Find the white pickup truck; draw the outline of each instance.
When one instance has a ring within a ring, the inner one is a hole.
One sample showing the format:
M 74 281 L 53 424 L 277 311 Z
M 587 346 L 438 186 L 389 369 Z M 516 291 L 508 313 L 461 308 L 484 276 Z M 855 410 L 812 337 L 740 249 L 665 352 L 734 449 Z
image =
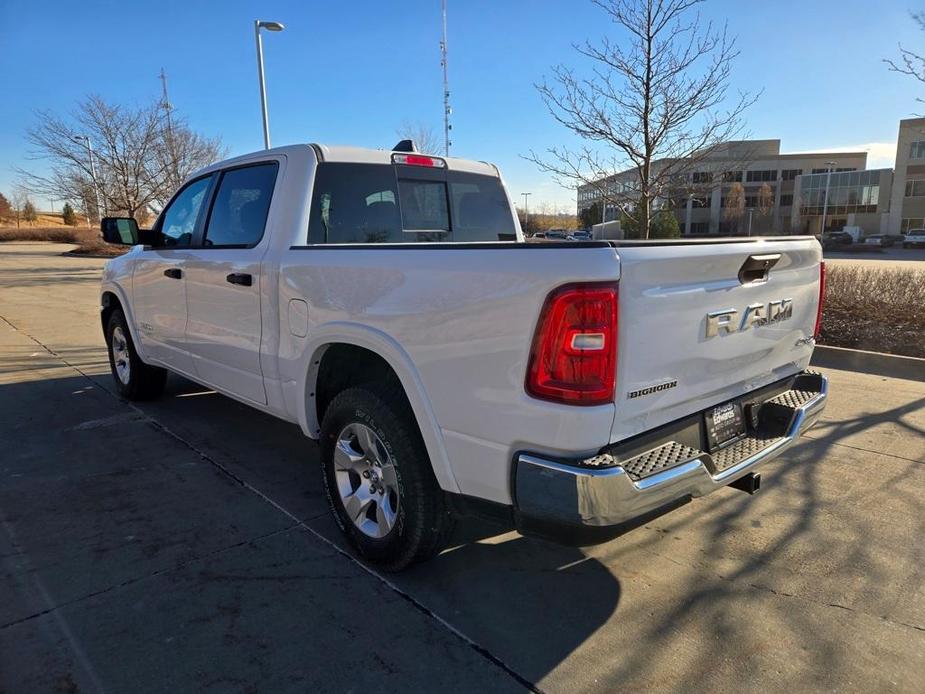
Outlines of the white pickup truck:
M 740 238 L 700 241 L 526 242 L 498 171 L 492 164 L 397 151 L 302 145 L 271 149 L 215 164 L 195 174 L 176 194 L 149 231 L 124 217 L 102 220 L 104 239 L 135 246 L 104 268 L 101 290 L 102 323 L 117 388 L 129 400 L 160 395 L 169 370 L 301 427 L 306 436 L 320 441 L 321 472 L 334 517 L 350 542 L 370 561 L 393 571 L 440 551 L 458 515 L 486 514 L 505 519 L 523 533 L 581 545 L 605 540 L 725 485 L 756 492 L 758 465 L 778 455 L 817 419 L 827 400 L 827 379 L 807 370 L 821 314 L 824 272 L 819 243 L 812 237 Z

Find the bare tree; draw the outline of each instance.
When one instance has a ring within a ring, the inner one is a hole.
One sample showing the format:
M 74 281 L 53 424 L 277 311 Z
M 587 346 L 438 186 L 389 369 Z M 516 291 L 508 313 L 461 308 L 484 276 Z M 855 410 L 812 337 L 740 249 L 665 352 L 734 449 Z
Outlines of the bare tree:
M 28 191 L 21 186 L 16 186 L 12 193 L 12 210 L 15 220 L 17 228 L 20 228 L 24 217 L 24 210 L 27 203 L 29 202 Z
M 925 83 L 925 56 L 922 55 L 905 48 L 900 43 L 899 47 L 900 55 L 896 60 L 890 59 L 884 59 L 890 70 L 913 77 L 920 82 Z M 919 12 L 915 13 L 911 13 L 911 17 L 921 30 L 925 31 L 925 12 Z M 925 102 L 921 97 L 916 100 L 920 102 Z
M 743 92 L 729 99 L 728 84 L 738 49 L 726 30 L 701 21 L 693 9 L 704 0 L 593 0 L 628 37 L 618 42 L 605 38 L 597 45 L 587 42 L 574 48 L 591 63 L 590 75 L 580 76 L 571 68 L 555 66 L 551 80 L 536 86 L 554 119 L 585 141 L 581 148 L 551 147 L 542 157 L 533 152 L 527 158 L 567 187 L 590 185 L 609 204 L 619 206 L 638 223 L 641 237 L 648 238 L 652 207 L 689 181 L 689 174 L 705 159 L 714 158 L 717 146 L 738 136 L 743 130 L 742 114 L 758 97 Z M 615 173 L 629 168 L 634 174 L 616 190 L 606 180 Z
M 14 218 L 14 214 L 13 207 L 9 200 L 0 192 L 0 224 L 6 221 Z
M 412 139 L 420 152 L 432 154 L 439 153 L 443 145 L 432 127 L 421 122 L 404 121 L 396 131 L 397 136 L 401 139 Z
M 741 183 L 734 182 L 722 198 L 723 215 L 726 221 L 733 225 L 737 234 L 744 212 L 744 189 Z
M 768 221 L 774 209 L 775 195 L 773 188 L 766 182 L 760 186 L 757 198 L 757 202 L 758 214 L 762 221 L 762 226 L 766 228 L 769 226 Z
M 95 95 L 80 103 L 70 117 L 61 117 L 49 111 L 37 112 L 37 124 L 28 130 L 26 138 L 33 148 L 32 158 L 48 162 L 48 169 L 41 174 L 19 169 L 23 185 L 34 193 L 73 202 L 90 216 L 99 217 L 101 211 L 96 209 L 97 191 L 104 211 L 142 217 L 146 216 L 150 207 L 161 207 L 184 179 L 194 171 L 220 158 L 223 153 L 220 141 L 206 138 L 190 130 L 186 124 L 174 117 L 169 130 L 159 101 L 146 107 L 130 108 L 112 104 Z M 95 170 L 91 165 L 87 139 L 92 143 Z

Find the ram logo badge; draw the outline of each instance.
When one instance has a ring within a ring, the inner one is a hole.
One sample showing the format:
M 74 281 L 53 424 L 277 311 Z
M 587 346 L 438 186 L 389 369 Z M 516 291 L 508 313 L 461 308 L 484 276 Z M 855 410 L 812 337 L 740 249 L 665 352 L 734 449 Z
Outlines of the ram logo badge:
M 768 304 L 756 303 L 747 306 L 740 320 L 738 309 L 726 309 L 708 313 L 706 317 L 706 337 L 710 338 L 723 333 L 727 334 L 746 330 L 750 328 L 780 322 L 792 318 L 792 299 L 788 298 L 769 302 Z

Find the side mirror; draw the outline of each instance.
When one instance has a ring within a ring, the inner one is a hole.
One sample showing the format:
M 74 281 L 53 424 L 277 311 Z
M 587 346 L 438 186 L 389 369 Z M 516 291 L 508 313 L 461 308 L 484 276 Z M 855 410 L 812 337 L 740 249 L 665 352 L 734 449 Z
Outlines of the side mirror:
M 132 218 L 103 217 L 101 221 L 101 231 L 103 239 L 109 243 L 120 245 L 136 245 L 140 243 L 140 238 L 138 226 L 136 220 Z

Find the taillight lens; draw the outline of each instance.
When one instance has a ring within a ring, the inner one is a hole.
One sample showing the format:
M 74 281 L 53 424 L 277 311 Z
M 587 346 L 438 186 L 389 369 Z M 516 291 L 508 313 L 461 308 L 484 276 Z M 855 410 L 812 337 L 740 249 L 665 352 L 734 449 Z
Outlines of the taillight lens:
M 552 292 L 547 299 L 540 317 L 533 343 L 527 371 L 526 391 L 534 397 L 574 405 L 595 405 L 611 402 L 614 396 L 617 353 L 618 290 L 615 284 L 582 284 L 564 286 Z
M 820 262 L 819 289 L 819 299 L 814 334 L 814 338 L 818 339 L 821 334 L 822 321 L 826 287 L 826 273 L 825 262 Z

